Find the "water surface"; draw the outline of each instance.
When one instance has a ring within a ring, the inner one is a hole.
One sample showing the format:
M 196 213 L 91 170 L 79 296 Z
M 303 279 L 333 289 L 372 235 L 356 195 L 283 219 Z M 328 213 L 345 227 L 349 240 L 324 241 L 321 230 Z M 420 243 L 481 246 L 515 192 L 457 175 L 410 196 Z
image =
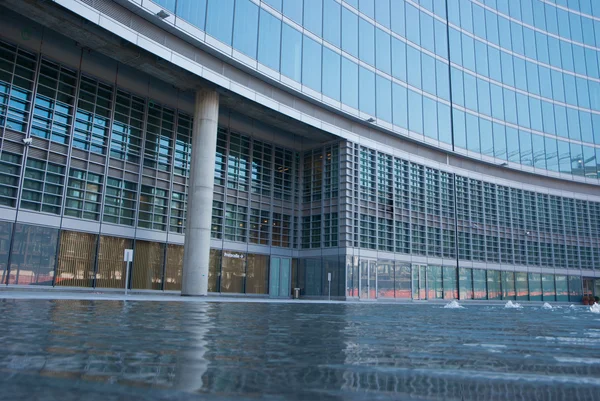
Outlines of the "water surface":
M 0 304 L 0 400 L 219 400 L 413 400 L 445 399 L 450 400 L 600 400 L 600 316 L 580 307 L 545 310 L 540 307 L 507 310 L 502 306 L 466 305 L 466 309 L 444 309 L 440 304 L 308 304 L 84 301 L 2 300 Z

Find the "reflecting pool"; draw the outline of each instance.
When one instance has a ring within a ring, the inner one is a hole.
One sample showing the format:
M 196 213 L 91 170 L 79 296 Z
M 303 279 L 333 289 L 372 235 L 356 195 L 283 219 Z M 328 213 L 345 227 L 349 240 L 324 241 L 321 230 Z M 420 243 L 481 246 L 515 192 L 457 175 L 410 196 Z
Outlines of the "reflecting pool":
M 506 309 L 502 306 L 464 305 L 465 309 L 445 309 L 441 304 L 336 304 L 165 302 L 2 300 L 0 304 L 0 400 L 30 400 L 35 393 L 39 400 L 258 400 L 399 400 L 410 399 L 485 400 L 600 400 L 600 316 L 580 307 Z

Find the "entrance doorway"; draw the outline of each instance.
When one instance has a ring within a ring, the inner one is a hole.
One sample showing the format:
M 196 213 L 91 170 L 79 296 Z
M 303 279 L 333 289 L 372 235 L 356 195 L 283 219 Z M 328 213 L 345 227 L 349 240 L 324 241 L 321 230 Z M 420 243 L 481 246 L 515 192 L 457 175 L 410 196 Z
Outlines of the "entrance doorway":
M 291 295 L 291 258 L 279 257 L 271 257 L 270 270 L 269 293 L 270 298 L 289 298 Z
M 427 299 L 427 265 L 412 264 L 412 293 L 413 299 L 419 300 L 423 300 Z
M 361 259 L 359 267 L 359 274 L 360 278 L 359 283 L 359 298 L 362 300 L 373 300 L 377 299 L 377 268 L 375 260 Z

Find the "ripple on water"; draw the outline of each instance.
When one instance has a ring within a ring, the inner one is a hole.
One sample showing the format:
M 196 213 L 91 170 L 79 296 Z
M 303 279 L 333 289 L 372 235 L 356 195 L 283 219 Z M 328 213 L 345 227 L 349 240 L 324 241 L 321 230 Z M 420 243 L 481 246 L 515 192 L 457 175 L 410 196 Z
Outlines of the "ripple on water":
M 442 310 L 439 305 L 375 304 L 165 303 L 160 302 L 70 301 L 19 300 L 0 303 L 0 331 L 4 350 L 0 355 L 0 400 L 31 399 L 33 392 L 46 392 L 66 401 L 78 399 L 91 392 L 98 395 L 98 400 L 111 399 L 107 394 L 119 394 L 123 400 L 134 390 L 135 398 L 184 400 L 209 399 L 331 400 L 424 399 L 474 400 L 485 399 L 538 399 L 540 394 L 572 400 L 600 399 L 600 340 L 598 324 L 585 309 L 575 311 L 565 308 L 547 314 L 529 307 L 518 312 L 499 306 L 470 305 L 458 314 Z

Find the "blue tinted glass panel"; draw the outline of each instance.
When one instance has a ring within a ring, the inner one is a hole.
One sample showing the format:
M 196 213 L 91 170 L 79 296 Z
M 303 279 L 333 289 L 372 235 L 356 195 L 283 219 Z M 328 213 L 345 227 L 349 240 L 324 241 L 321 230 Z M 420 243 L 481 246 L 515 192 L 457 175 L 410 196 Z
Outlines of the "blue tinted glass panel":
M 585 57 L 588 76 L 595 78 L 599 78 L 599 68 L 597 54 L 595 50 L 589 49 L 585 49 Z
M 407 113 L 408 107 L 407 94 L 407 90 L 406 88 L 395 83 L 394 82 L 392 86 L 393 104 L 393 122 L 394 124 L 403 128 L 408 129 L 408 120 Z
M 232 40 L 233 21 L 234 11 L 234 0 L 208 0 L 206 30 L 208 34 L 225 43 L 231 46 Z
M 506 135 L 505 130 L 505 126 L 494 122 L 493 126 L 494 154 L 495 157 L 506 160 L 507 158 Z
M 533 159 L 533 163 L 535 168 L 546 169 L 546 160 L 545 141 L 543 136 L 532 134 Z
M 551 99 L 552 97 L 552 87 L 551 74 L 549 69 L 542 66 L 538 66 L 538 75 L 540 86 L 540 96 Z
M 518 120 L 518 124 L 523 127 L 530 127 L 530 123 L 529 106 L 528 97 L 519 93 L 518 92 L 516 96 L 517 102 Z
M 478 109 L 477 93 L 476 78 L 466 72 L 463 76 L 464 80 L 465 102 L 465 107 L 472 110 L 477 111 Z
M 376 80 L 377 88 L 376 86 L 377 102 L 377 118 L 392 123 L 392 95 L 391 82 L 387 79 L 381 76 L 377 75 Z
M 600 110 L 600 83 L 591 81 L 589 81 L 588 84 L 590 89 L 589 91 L 591 108 L 595 110 Z
M 176 0 L 151 0 L 155 3 L 172 12 L 175 12 L 175 6 Z
M 526 62 L 527 79 L 528 91 L 537 95 L 540 95 L 540 89 L 538 75 L 538 69 L 536 64 L 530 62 Z
M 279 11 L 283 10 L 282 9 L 282 0 L 261 0 L 264 2 L 268 4 Z
M 579 112 L 575 109 L 567 108 L 567 119 L 569 135 L 569 138 L 577 140 L 581 140 L 581 135 L 579 119 Z
M 249 0 L 237 0 L 235 7 L 235 18 L 233 43 L 233 47 L 256 60 L 257 57 L 257 43 L 258 21 L 259 7 Z
M 486 115 L 491 116 L 490 83 L 481 79 L 477 79 L 478 108 L 479 112 Z
M 515 124 L 517 124 L 517 107 L 516 103 L 515 92 L 514 92 L 505 88 L 503 89 L 504 99 L 504 103 L 505 121 Z
M 449 32 L 450 57 L 450 61 L 457 64 L 462 65 L 462 53 L 461 34 L 457 31 L 455 29 L 451 28 Z
M 359 11 L 363 13 L 370 17 L 370 18 L 375 19 L 375 0 L 359 0 Z
M 485 21 L 487 40 L 499 46 L 498 20 L 498 18 L 496 14 L 486 9 L 485 14 Z
M 359 67 L 359 107 L 360 111 L 367 113 L 374 116 L 376 114 L 375 105 L 375 73 L 362 67 Z
M 477 116 L 467 113 L 466 114 L 466 120 L 467 142 L 467 149 L 471 151 L 479 153 L 481 148 L 480 146 L 479 127 L 479 119 Z
M 303 25 L 304 27 L 318 36 L 322 36 L 323 16 L 323 0 L 304 0 L 304 16 Z
M 574 71 L 573 59 L 573 55 L 571 45 L 570 43 L 564 41 L 560 41 L 562 68 L 567 70 L 570 71 Z
M 375 30 L 374 26 L 365 20 L 361 18 L 359 20 L 359 58 L 363 61 L 374 66 L 375 64 Z
M 502 80 L 503 83 L 510 86 L 515 86 L 514 76 L 513 63 L 513 57 L 509 54 L 501 51 Z
M 421 53 L 417 50 L 411 46 L 407 46 L 407 53 L 408 83 L 414 87 L 421 88 L 421 74 L 422 70 L 421 65 Z
M 468 69 L 472 71 L 476 71 L 475 62 L 475 48 L 474 39 L 470 37 L 463 34 L 462 37 L 462 44 L 463 66 Z
M 488 60 L 489 76 L 490 78 L 499 82 L 503 82 L 502 81 L 501 55 L 499 50 L 494 48 L 488 47 Z
M 594 143 L 594 137 L 592 123 L 592 116 L 589 112 L 581 111 L 579 113 L 579 123 L 581 127 L 581 140 L 590 143 Z
M 547 133 L 556 135 L 556 130 L 554 120 L 554 105 L 548 102 L 542 101 L 541 103 L 542 107 L 543 125 L 544 129 L 542 130 Z
M 449 79 L 448 75 L 449 71 L 448 65 L 436 59 L 436 90 L 437 96 L 445 100 L 449 100 L 450 88 Z
M 588 81 L 585 79 L 577 77 L 576 80 L 576 87 L 578 103 L 579 107 L 590 109 L 590 99 L 588 95 L 589 91 L 588 85 Z
M 563 74 L 555 70 L 551 70 L 551 75 L 553 95 L 553 99 L 563 102 L 565 101 L 565 96 L 563 84 Z
M 549 63 L 553 66 L 560 68 L 562 68 L 561 56 L 560 51 L 561 51 L 560 46 L 559 40 L 555 38 L 551 37 L 547 37 L 549 53 Z
M 422 89 L 427 92 L 434 95 L 436 94 L 436 82 L 435 59 L 432 57 L 422 52 L 422 75 L 425 79 L 422 79 Z
M 301 25 L 302 25 L 303 11 L 303 0 L 283 0 L 283 14 L 294 21 Z
M 568 130 L 567 117 L 566 108 L 562 106 L 554 104 L 554 111 L 556 130 L 557 135 L 565 137 L 569 137 Z
M 541 101 L 535 98 L 529 98 L 529 103 L 530 121 L 532 129 L 538 131 L 543 131 L 542 111 L 541 106 Z
M 536 47 L 535 38 L 535 32 L 528 28 L 523 28 L 524 40 L 525 52 L 525 56 L 532 59 L 537 59 Z
M 188 22 L 202 30 L 206 29 L 205 28 L 206 8 L 206 0 L 177 0 L 177 15 Z
M 522 26 L 514 22 L 511 22 L 511 28 L 512 46 L 512 50 L 517 53 L 523 55 L 525 54 L 523 38 Z
M 512 162 L 520 163 L 520 159 L 519 138 L 518 131 L 515 129 L 510 127 L 506 127 L 506 134 L 507 152 L 508 160 Z
M 406 64 L 407 66 L 406 57 L 406 43 L 402 42 L 395 38 L 392 38 L 392 75 L 396 78 L 400 80 L 405 82 L 407 81 L 406 74 Z
M 484 9 L 476 4 L 472 5 L 473 20 L 475 21 L 474 28 L 473 32 L 477 37 L 485 39 L 486 35 L 485 13 Z
M 559 171 L 563 173 L 571 173 L 571 160 L 570 147 L 568 142 L 557 140 L 558 150 L 558 155 Z
M 541 33 L 537 32 L 535 34 L 536 40 L 537 60 L 538 60 L 546 64 L 550 63 L 549 62 L 549 52 L 548 45 L 547 36 Z
M 571 157 L 571 170 L 572 174 L 582 176 L 584 175 L 583 170 L 583 166 L 584 162 L 583 157 L 583 149 L 581 144 L 570 143 Z
M 347 52 L 356 57 L 358 57 L 358 16 L 350 11 L 343 7 L 342 8 L 342 49 Z
M 302 82 L 305 85 L 316 91 L 321 91 L 321 66 L 322 46 L 307 36 L 304 36 L 303 51 L 303 59 Z
M 525 64 L 525 60 L 516 57 L 513 59 L 514 65 L 515 86 L 519 89 L 524 90 L 522 91 L 527 91 L 527 78 Z
M 460 17 L 460 11 L 459 0 L 447 0 L 448 14 L 448 20 L 453 24 L 457 26 L 461 26 Z
M 442 57 L 448 59 L 448 51 L 447 34 L 446 25 L 436 19 L 434 22 L 435 44 L 435 52 Z
M 553 138 L 549 137 L 545 137 L 545 146 L 546 168 L 549 170 L 559 172 L 558 156 L 557 145 L 557 140 Z
M 422 97 L 421 95 L 409 89 L 408 94 L 409 118 L 409 130 L 423 135 L 423 118 Z
M 386 0 L 382 1 L 378 0 L 375 3 L 375 20 L 387 28 L 391 28 L 390 21 L 390 2 Z
M 438 129 L 439 141 L 449 144 L 452 144 L 451 124 L 450 107 L 447 105 L 442 103 L 438 103 Z
M 338 101 L 341 100 L 340 93 L 341 61 L 341 56 L 326 47 L 323 47 L 323 94 Z
M 283 24 L 282 29 L 281 63 L 281 72 L 285 75 L 301 83 L 301 71 L 302 49 L 302 34 L 293 28 L 286 24 Z
M 356 109 L 359 107 L 358 102 L 358 65 L 346 58 L 342 57 L 342 85 L 341 89 L 342 97 L 342 102 L 347 105 Z
M 261 10 L 260 15 L 259 44 L 258 42 L 258 61 L 263 64 L 275 70 L 279 71 L 280 57 L 281 21 L 273 16 L 267 11 Z
M 504 103 L 502 89 L 501 87 L 493 84 L 491 84 L 490 87 L 491 104 L 492 112 L 492 116 L 497 119 L 504 120 Z
M 334 0 L 324 0 L 324 21 L 327 21 L 323 25 L 323 38 L 327 41 L 340 48 L 341 44 L 341 5 Z
M 465 123 L 465 113 L 456 109 L 453 109 L 452 112 L 453 123 L 453 127 L 455 146 L 465 149 L 467 148 L 466 126 Z
M 390 35 L 380 29 L 376 29 L 376 68 L 391 75 L 391 39 Z
M 452 94 L 452 98 L 453 102 L 459 105 L 464 106 L 465 102 L 464 91 L 464 87 L 463 72 L 453 67 L 451 69 L 451 76 L 452 88 L 451 86 Z
M 521 164 L 526 165 L 533 166 L 533 155 L 531 135 L 529 132 L 523 131 L 519 131 L 519 138 L 521 157 Z
M 438 139 L 437 112 L 437 103 L 433 100 L 427 97 L 423 97 L 423 125 L 424 135 L 437 140 Z
M 494 155 L 494 147 L 492 126 L 492 122 L 488 120 L 481 118 L 479 121 L 479 128 L 481 147 L 481 153 L 485 155 L 492 156 Z
M 434 26 L 434 19 L 430 15 L 420 12 L 420 20 L 421 38 L 420 42 L 422 47 L 432 52 L 435 52 Z
M 592 114 L 592 122 L 594 138 L 594 142 L 596 145 L 600 145 L 600 115 L 596 114 Z M 599 165 L 600 163 L 600 158 L 598 161 Z
M 355 8 L 358 9 L 359 7 L 359 0 L 345 0 L 345 2 L 351 5 Z
M 406 2 L 406 38 L 416 44 L 420 44 L 420 21 L 419 10 Z
M 402 36 L 405 36 L 405 5 L 404 1 L 391 1 L 390 5 L 391 7 L 391 29 L 396 33 Z
M 487 52 L 488 46 L 481 42 L 475 40 L 475 69 L 477 73 L 488 77 L 488 56 Z
M 472 2 L 468 1 L 460 0 L 460 16 L 461 26 L 466 30 L 473 33 L 473 19 L 471 7 Z

